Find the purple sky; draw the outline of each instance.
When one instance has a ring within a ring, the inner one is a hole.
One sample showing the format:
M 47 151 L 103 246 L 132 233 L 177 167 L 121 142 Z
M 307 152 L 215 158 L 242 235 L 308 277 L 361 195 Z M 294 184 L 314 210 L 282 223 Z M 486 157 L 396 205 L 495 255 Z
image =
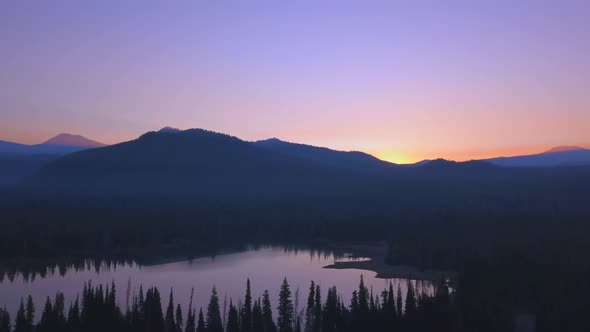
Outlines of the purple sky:
M 146 131 L 168 126 L 183 128 L 199 127 L 229 133 L 248 140 L 278 137 L 287 140 L 348 150 L 363 150 L 392 161 L 406 162 L 439 156 L 457 160 L 539 151 L 555 145 L 590 144 L 590 1 L 339 1 L 93 1 L 7 1 L 0 3 L 0 139 L 28 143 L 40 142 L 60 132 L 80 134 L 109 144 L 134 138 Z

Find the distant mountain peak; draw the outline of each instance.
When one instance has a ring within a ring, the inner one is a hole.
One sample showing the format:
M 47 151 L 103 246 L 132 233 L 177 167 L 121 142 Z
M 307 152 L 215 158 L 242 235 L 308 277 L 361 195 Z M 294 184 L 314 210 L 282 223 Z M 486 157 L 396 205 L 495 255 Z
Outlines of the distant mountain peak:
M 275 137 L 273 137 L 271 138 L 265 139 L 257 141 L 256 141 L 253 143 L 260 144 L 264 144 L 262 145 L 269 144 L 287 143 L 289 142 L 287 142 L 282 140 Z
M 57 145 L 68 146 L 91 147 L 100 147 L 105 146 L 105 144 L 92 140 L 80 135 L 76 135 L 65 133 L 61 133 L 50 139 L 42 143 L 44 145 Z
M 180 129 L 172 127 L 167 126 L 159 130 L 159 132 L 168 133 L 177 133 L 181 131 Z
M 555 147 L 549 150 L 544 152 L 545 153 L 550 153 L 563 152 L 581 150 L 585 150 L 584 148 L 577 146 L 557 146 L 559 147 Z

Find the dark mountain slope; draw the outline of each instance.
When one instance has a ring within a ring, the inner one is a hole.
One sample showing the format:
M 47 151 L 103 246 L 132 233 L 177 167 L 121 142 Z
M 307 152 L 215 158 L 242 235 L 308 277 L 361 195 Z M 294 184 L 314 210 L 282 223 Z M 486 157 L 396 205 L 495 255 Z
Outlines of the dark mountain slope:
M 33 174 L 50 162 L 60 157 L 58 154 L 44 154 L 26 155 L 20 154 L 8 155 L 0 154 L 0 185 L 13 185 L 18 183 L 24 178 Z
M 286 155 L 310 161 L 322 165 L 338 168 L 362 171 L 371 171 L 387 169 L 396 165 L 382 160 L 381 160 L 369 154 L 356 151 L 339 151 L 326 148 L 302 144 L 287 142 L 274 138 L 253 142 L 258 146 L 271 150 L 279 152 Z
M 275 200 L 291 197 L 294 211 L 310 211 L 310 205 L 315 212 L 344 213 L 345 209 L 358 209 L 362 215 L 382 214 L 405 210 L 414 213 L 434 213 L 453 206 L 466 211 L 470 208 L 487 209 L 491 206 L 506 208 L 517 206 L 524 208 L 538 206 L 550 212 L 554 202 L 559 201 L 559 206 L 578 205 L 590 198 L 590 167 L 520 168 L 499 167 L 482 161 L 460 163 L 438 160 L 417 167 L 403 167 L 389 166 L 377 172 L 360 172 L 355 169 L 336 167 L 308 158 L 298 157 L 230 136 L 198 129 L 176 132 L 149 132 L 135 140 L 103 148 L 81 151 L 57 159 L 26 180 L 21 187 L 24 195 L 33 193 L 54 197 L 72 195 L 77 198 L 87 195 L 112 197 L 123 196 L 137 198 L 143 195 L 177 201 L 232 199 L 240 205 L 262 197 Z M 521 204 L 526 197 L 527 205 Z
M 163 193 L 167 192 L 180 193 L 220 193 L 224 194 L 251 193 L 312 192 L 319 189 L 326 190 L 336 190 L 330 186 L 338 187 L 356 179 L 350 179 L 343 173 L 267 149 L 231 136 L 198 129 L 192 129 L 179 132 L 149 132 L 135 140 L 98 149 L 83 151 L 66 156 L 52 162 L 27 181 L 29 185 L 54 191 L 106 193 L 110 192 L 123 193 Z
M 41 144 L 28 145 L 4 141 L 0 141 L 0 185 L 13 184 L 17 183 L 25 177 L 33 174 L 46 164 L 64 155 L 83 150 L 104 146 L 104 144 L 90 140 L 78 135 L 60 134 Z
M 540 154 L 529 155 L 510 157 L 502 157 L 489 159 L 485 160 L 496 165 L 506 167 L 548 167 L 582 165 L 590 165 L 590 150 L 581 148 L 569 147 L 562 147 L 560 148 L 556 148 Z

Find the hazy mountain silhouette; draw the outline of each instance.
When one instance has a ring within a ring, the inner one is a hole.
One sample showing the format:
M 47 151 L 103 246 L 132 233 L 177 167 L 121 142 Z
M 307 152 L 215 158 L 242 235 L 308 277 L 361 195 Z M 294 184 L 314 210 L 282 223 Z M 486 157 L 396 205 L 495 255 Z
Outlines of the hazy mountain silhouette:
M 56 159 L 61 156 L 86 149 L 104 146 L 104 144 L 91 140 L 79 135 L 60 134 L 42 143 L 30 145 L 4 141 L 0 141 L 0 184 L 11 184 L 16 183 L 23 178 L 32 174 L 51 161 Z
M 496 166 L 485 161 L 456 162 L 438 159 L 412 167 L 400 166 L 384 162 L 365 154 L 335 151 L 327 149 L 279 141 L 275 139 L 249 143 L 233 136 L 199 129 L 181 131 L 162 130 L 157 132 L 149 132 L 134 140 L 97 149 L 91 149 L 66 155 L 51 162 L 25 181 L 22 186 L 37 192 L 103 195 L 168 194 L 196 194 L 246 197 L 288 195 L 303 197 L 322 196 L 337 197 L 345 195 L 350 197 L 383 199 L 390 196 L 418 202 L 429 199 L 446 200 L 461 193 L 471 195 L 475 189 L 479 193 L 489 191 L 504 195 L 520 185 L 524 191 L 551 180 L 550 186 L 570 185 L 554 174 L 570 176 L 578 171 L 584 173 L 589 169 L 575 170 L 571 168 L 509 168 Z
M 59 134 L 42 143 L 29 145 L 5 141 L 0 141 L 0 155 L 13 154 L 23 155 L 46 154 L 62 155 L 86 149 L 107 146 L 104 144 L 91 140 L 79 135 L 63 134 Z
M 563 152 L 569 151 L 584 150 L 584 148 L 577 146 L 557 146 L 559 147 L 555 147 L 549 150 L 544 152 L 544 153 Z
M 181 131 L 180 129 L 172 127 L 165 127 L 161 129 L 160 128 L 159 132 L 176 133 Z
M 511 157 L 502 157 L 489 159 L 485 160 L 495 165 L 506 167 L 550 167 L 563 166 L 586 165 L 590 165 L 590 150 L 578 147 L 567 146 L 565 147 L 557 147 L 545 152 L 537 154 Z
M 191 129 L 183 131 L 170 131 L 148 132 L 135 140 L 101 148 L 77 152 L 58 159 L 50 163 L 27 182 L 41 187 L 61 189 L 68 191 L 87 191 L 89 187 L 98 192 L 188 192 L 193 193 L 208 192 L 235 193 L 248 192 L 252 193 L 309 191 L 319 186 L 347 182 L 346 176 L 327 167 L 282 153 L 224 134 L 198 129 Z
M 50 139 L 42 143 L 41 145 L 56 145 L 67 146 L 84 147 L 93 148 L 106 146 L 105 144 L 89 139 L 80 135 L 74 135 L 66 133 L 61 133 Z
M 326 148 L 283 141 L 276 138 L 271 138 L 254 142 L 255 145 L 287 155 L 316 163 L 322 165 L 339 168 L 361 171 L 365 171 L 380 170 L 394 166 L 394 164 L 381 160 L 369 154 L 356 151 L 339 151 Z
M 27 145 L 11 142 L 5 141 L 1 141 L 0 139 L 0 153 L 19 153 L 25 150 L 30 147 Z

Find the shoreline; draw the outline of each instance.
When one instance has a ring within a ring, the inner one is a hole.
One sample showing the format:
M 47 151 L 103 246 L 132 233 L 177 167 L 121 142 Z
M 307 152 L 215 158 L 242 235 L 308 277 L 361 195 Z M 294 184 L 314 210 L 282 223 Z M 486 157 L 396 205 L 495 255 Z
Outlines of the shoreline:
M 395 279 L 393 278 L 432 281 L 438 281 L 444 278 L 452 278 L 457 274 L 449 271 L 420 270 L 416 267 L 404 265 L 391 265 L 385 262 L 387 251 L 387 245 L 383 242 L 338 247 L 338 250 L 345 252 L 351 252 L 354 254 L 347 256 L 351 258 L 358 257 L 365 257 L 369 260 L 349 261 L 337 261 L 332 264 L 322 267 L 328 269 L 356 269 L 370 271 L 376 273 L 376 278 L 387 279 Z

